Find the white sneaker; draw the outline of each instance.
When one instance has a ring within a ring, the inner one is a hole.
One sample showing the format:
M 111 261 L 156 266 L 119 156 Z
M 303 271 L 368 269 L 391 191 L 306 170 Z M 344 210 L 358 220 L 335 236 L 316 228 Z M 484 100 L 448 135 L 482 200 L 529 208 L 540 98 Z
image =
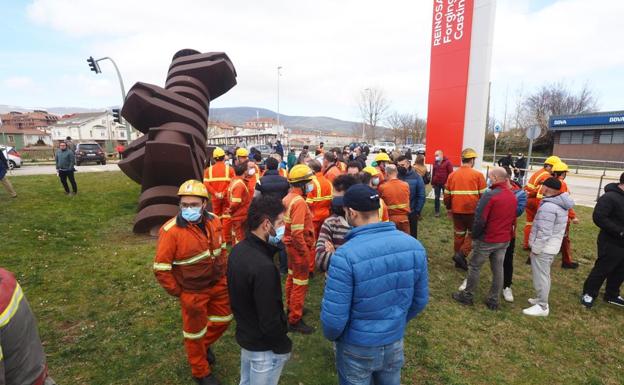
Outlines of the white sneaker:
M 460 291 L 464 291 L 466 289 L 467 283 L 467 279 L 464 279 L 462 283 L 459 287 L 458 290 Z
M 525 309 L 523 309 L 523 314 L 530 316 L 532 316 L 545 317 L 549 315 L 549 308 L 543 309 L 541 305 L 537 304 L 533 306 Z
M 530 298 L 529 297 L 528 302 L 530 305 L 534 305 L 538 304 L 538 299 L 534 298 Z
M 514 300 L 514 299 L 511 287 L 507 287 L 503 289 L 503 296 L 505 301 L 509 302 L 513 302 Z

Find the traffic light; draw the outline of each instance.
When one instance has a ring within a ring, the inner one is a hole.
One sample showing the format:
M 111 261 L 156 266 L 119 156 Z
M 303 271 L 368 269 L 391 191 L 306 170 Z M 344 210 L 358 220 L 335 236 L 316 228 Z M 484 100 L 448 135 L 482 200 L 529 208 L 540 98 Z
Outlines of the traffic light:
M 120 109 L 112 109 L 113 119 L 115 123 L 117 123 L 121 124 L 122 122 L 121 123 Z
M 87 60 L 88 63 L 91 70 L 97 74 L 102 73 L 98 64 L 92 56 L 90 56 Z

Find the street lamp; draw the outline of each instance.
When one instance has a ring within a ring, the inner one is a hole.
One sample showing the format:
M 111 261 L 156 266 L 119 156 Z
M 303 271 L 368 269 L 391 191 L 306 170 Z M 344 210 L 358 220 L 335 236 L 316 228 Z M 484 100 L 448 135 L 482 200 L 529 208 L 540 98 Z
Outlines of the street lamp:
M 281 72 L 282 66 L 277 66 L 277 129 L 279 134 L 280 126 L 280 82 Z
M 126 96 L 125 89 L 122 77 L 118 67 L 113 59 L 109 57 L 103 57 L 97 60 L 90 56 L 87 60 L 91 71 L 95 72 L 97 74 L 101 73 L 101 68 L 100 70 L 99 62 L 105 60 L 109 60 L 113 65 L 115 69 L 118 79 L 120 86 L 122 97 L 122 108 L 125 101 Z M 127 133 L 127 141 L 129 145 L 131 138 L 131 130 L 129 125 L 125 120 L 124 122 Z M 109 142 L 111 139 L 109 135 Z

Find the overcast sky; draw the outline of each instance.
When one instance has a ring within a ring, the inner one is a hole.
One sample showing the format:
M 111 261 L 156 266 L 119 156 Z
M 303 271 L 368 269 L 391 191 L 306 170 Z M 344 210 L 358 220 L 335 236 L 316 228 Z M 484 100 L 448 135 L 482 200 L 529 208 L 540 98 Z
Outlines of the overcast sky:
M 182 48 L 193 48 L 202 51 L 226 51 L 238 71 L 238 86 L 212 103 L 212 107 L 249 106 L 276 109 L 276 67 L 282 66 L 280 111 L 289 115 L 329 116 L 351 120 L 359 120 L 356 97 L 361 90 L 373 86 L 383 87 L 394 111 L 426 114 L 427 102 L 432 12 L 432 0 L 341 0 L 291 1 L 284 0 L 240 1 L 79 0 L 14 0 L 1 4 L 2 24 L 0 28 L 0 103 L 30 107 L 72 106 L 96 108 L 119 104 L 121 96 L 114 71 L 110 63 L 101 63 L 103 74 L 91 73 L 85 60 L 89 55 L 114 57 L 122 71 L 127 90 L 137 80 L 162 85 L 173 53 Z M 624 109 L 624 51 L 621 47 L 624 0 L 589 1 L 585 0 L 498 0 L 497 7 L 492 73 L 492 109 L 501 120 L 506 98 L 511 109 L 519 88 L 526 94 L 545 82 L 562 81 L 577 89 L 587 82 L 599 97 L 599 107 L 604 110 Z

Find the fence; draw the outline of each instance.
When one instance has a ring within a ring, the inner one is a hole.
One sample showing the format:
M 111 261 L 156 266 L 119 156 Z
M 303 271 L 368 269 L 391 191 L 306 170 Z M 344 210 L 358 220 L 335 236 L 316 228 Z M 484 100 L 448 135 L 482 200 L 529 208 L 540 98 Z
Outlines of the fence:
M 580 170 L 601 171 L 603 176 L 607 176 L 607 171 L 624 171 L 624 162 L 620 161 L 612 161 L 598 160 L 584 159 L 562 158 L 562 159 L 569 167 L 574 174 L 579 174 Z M 533 170 L 534 167 L 538 168 L 542 167 L 546 157 L 535 157 L 531 156 L 531 165 L 527 165 L 528 171 Z M 483 156 L 485 161 L 488 159 L 492 160 L 493 165 L 494 163 L 493 154 L 487 154 Z

